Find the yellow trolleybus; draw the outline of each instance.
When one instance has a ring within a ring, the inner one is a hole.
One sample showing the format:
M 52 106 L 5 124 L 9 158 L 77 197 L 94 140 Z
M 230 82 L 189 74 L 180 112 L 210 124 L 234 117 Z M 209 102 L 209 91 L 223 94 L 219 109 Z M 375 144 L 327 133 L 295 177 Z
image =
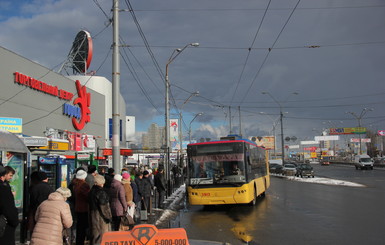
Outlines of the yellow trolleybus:
M 255 205 L 258 196 L 264 195 L 270 184 L 268 165 L 267 152 L 264 148 L 259 147 L 252 141 L 235 136 L 222 137 L 220 141 L 214 141 L 190 144 L 187 147 L 188 162 L 187 171 L 187 184 L 188 200 L 191 205 L 209 205 L 232 204 L 246 204 Z

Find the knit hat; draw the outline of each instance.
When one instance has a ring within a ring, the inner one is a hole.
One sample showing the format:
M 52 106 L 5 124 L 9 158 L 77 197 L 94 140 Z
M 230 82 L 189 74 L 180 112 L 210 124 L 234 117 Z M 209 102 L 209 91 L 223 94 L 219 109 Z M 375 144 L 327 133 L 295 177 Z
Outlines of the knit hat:
M 69 189 L 65 187 L 61 187 L 57 189 L 56 192 L 60 193 L 63 197 L 67 198 L 71 196 L 71 192 L 70 189 Z
M 122 175 L 118 174 L 115 174 L 114 177 L 114 179 L 119 181 L 120 183 L 122 179 Z
M 39 170 L 38 175 L 38 179 L 41 181 L 46 180 L 48 178 L 46 173 L 44 172 L 40 172 Z
M 95 184 L 97 185 L 101 185 L 105 184 L 105 178 L 101 175 L 96 175 L 94 178 Z
M 149 171 L 146 170 L 143 172 L 143 176 L 145 176 L 149 174 Z
M 79 179 L 84 179 L 82 180 L 86 179 L 87 176 L 87 172 L 83 170 L 79 170 L 76 174 L 76 178 Z
M 122 175 L 123 179 L 130 179 L 130 174 L 128 173 L 123 173 Z

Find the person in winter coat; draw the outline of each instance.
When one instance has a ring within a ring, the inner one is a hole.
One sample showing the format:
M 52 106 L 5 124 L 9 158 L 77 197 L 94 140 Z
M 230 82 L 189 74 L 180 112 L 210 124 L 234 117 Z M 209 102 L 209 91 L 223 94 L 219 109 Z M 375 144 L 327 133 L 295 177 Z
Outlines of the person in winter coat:
M 158 202 L 158 208 L 162 209 L 164 208 L 163 205 L 164 199 L 166 192 L 166 181 L 164 175 L 164 171 L 163 166 L 160 166 L 157 173 L 154 178 L 156 189 L 159 195 Z
M 4 167 L 0 165 L 0 215 L 4 215 L 7 220 L 7 223 L 5 228 L 4 235 L 0 239 L 0 245 L 15 245 L 15 231 L 18 224 L 19 224 L 18 213 L 17 209 L 15 205 L 15 201 L 10 187 L 5 181 L 5 175 L 6 171 Z
M 105 178 L 101 175 L 96 175 L 94 179 L 94 185 L 91 189 L 89 195 L 90 220 L 91 222 L 91 238 L 90 240 L 92 245 L 100 244 L 102 237 L 105 232 L 111 231 L 111 227 L 112 217 L 108 194 L 103 187 L 105 183 Z
M 138 191 L 138 187 L 134 178 L 133 180 L 131 175 L 131 182 L 130 182 L 133 193 L 133 200 L 135 204 L 135 206 L 134 221 L 139 221 L 140 219 L 140 212 L 141 196 L 140 196 Z
M 125 195 L 128 208 L 127 213 L 133 218 L 134 218 L 135 208 L 135 204 L 133 198 L 133 190 L 130 183 L 131 177 L 129 173 L 127 172 L 122 175 L 122 178 L 123 176 L 122 183 L 125 191 Z
M 30 245 L 39 245 L 43 244 L 58 245 L 63 245 L 63 237 L 62 233 L 64 228 L 68 228 L 72 226 L 73 221 L 69 205 L 66 200 L 71 194 L 70 190 L 64 187 L 60 187 L 54 192 L 49 195 L 48 199 L 41 204 L 37 209 L 35 217 L 36 223 L 35 227 L 33 231 Z
M 110 189 L 108 189 L 109 196 L 110 198 L 110 202 L 112 217 L 112 230 L 114 231 L 118 231 L 119 229 L 121 218 L 127 210 L 127 204 L 125 196 L 125 191 L 123 186 L 121 182 L 122 178 L 123 177 L 119 174 L 115 174 L 113 179 L 111 185 Z
M 85 181 L 87 174 L 84 170 L 79 170 L 76 174 L 76 178 L 77 180 L 74 184 L 73 188 L 75 197 L 75 211 L 77 219 L 76 228 L 76 245 L 83 245 L 85 241 L 87 230 L 89 226 L 88 217 L 88 212 L 89 208 L 88 203 L 88 194 L 90 190 L 90 187 Z
M 151 194 L 152 196 L 153 185 L 151 180 L 149 176 L 150 175 L 149 171 L 145 170 L 143 173 L 143 177 L 142 182 L 143 189 L 141 191 L 142 196 L 142 200 L 144 207 L 144 209 L 147 209 L 148 214 L 151 214 L 152 210 L 151 211 L 152 204 L 151 206 L 152 201 Z

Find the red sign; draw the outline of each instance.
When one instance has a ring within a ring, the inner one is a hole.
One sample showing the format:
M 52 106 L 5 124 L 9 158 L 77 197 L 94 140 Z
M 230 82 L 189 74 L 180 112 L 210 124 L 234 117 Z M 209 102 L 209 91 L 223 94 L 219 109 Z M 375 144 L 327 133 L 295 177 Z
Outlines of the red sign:
M 91 103 L 91 94 L 87 92 L 86 86 L 81 86 L 79 80 L 76 80 L 75 84 L 77 89 L 78 97 L 72 102 L 79 107 L 70 106 L 74 108 L 68 116 L 72 116 L 72 124 L 76 130 L 82 130 L 86 123 L 90 122 L 90 116 L 91 112 L 89 107 Z M 74 94 L 64 90 L 57 87 L 38 80 L 18 72 L 14 72 L 14 83 L 20 84 L 30 88 L 59 98 L 64 100 L 71 101 L 74 96 Z M 67 108 L 66 105 L 70 105 L 65 102 L 64 107 Z
M 50 85 L 48 84 L 28 76 L 18 72 L 14 72 L 14 82 L 31 88 L 44 93 L 49 94 L 53 96 L 60 97 L 58 98 L 66 100 L 70 101 L 73 97 L 73 94 L 69 92 L 62 89 L 60 89 L 56 86 Z
M 385 130 L 379 130 L 378 133 L 378 135 L 383 136 L 385 136 Z
M 132 156 L 133 154 L 133 153 L 132 149 L 120 149 L 120 155 L 125 156 Z M 107 149 L 103 149 L 103 156 L 112 156 L 112 149 L 110 148 L 105 148 Z
M 304 151 L 305 150 L 313 152 L 316 151 L 317 147 L 304 147 Z
M 76 117 L 72 117 L 72 122 L 76 130 L 82 130 L 84 127 L 86 123 L 90 122 L 90 116 L 91 112 L 89 108 L 89 107 L 91 103 L 91 97 L 90 93 L 87 93 L 86 86 L 81 86 L 79 80 L 76 80 L 76 86 L 78 94 L 78 98 L 75 99 L 73 103 L 74 105 L 78 105 L 81 111 L 81 115 L 79 121 L 78 121 Z

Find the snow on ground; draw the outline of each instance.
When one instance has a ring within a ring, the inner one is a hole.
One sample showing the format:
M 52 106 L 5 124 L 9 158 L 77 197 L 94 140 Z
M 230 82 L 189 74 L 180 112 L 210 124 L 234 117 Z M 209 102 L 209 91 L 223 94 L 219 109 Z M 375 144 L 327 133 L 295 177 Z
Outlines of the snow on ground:
M 166 208 L 160 217 L 155 223 L 156 226 L 161 224 L 176 215 L 181 206 L 181 202 L 184 200 L 186 187 L 184 183 L 177 189 L 173 192 L 171 196 L 166 199 L 167 205 L 166 203 Z
M 304 182 L 309 183 L 313 183 L 331 185 L 345 186 L 354 187 L 364 187 L 366 186 L 358 183 L 342 180 L 333 179 L 329 178 L 318 177 L 310 178 L 303 178 L 292 176 L 285 176 L 274 174 L 270 174 L 273 176 L 284 178 L 288 179 L 289 180 Z

